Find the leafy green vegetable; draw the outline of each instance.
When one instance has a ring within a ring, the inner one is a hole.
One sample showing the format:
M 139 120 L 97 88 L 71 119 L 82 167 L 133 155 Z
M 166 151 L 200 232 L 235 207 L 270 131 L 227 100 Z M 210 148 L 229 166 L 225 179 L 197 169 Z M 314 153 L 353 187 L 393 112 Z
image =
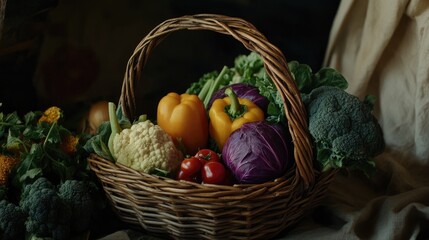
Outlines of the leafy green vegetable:
M 315 88 L 321 86 L 331 86 L 339 88 L 343 90 L 347 89 L 348 85 L 347 81 L 341 73 L 336 70 L 332 68 L 321 68 L 314 76 L 315 80 L 314 81 L 315 85 L 312 87 Z
M 111 133 L 111 129 L 110 122 L 104 122 L 98 128 L 96 133 L 93 137 L 88 140 L 84 146 L 84 149 L 88 152 L 93 152 L 102 157 L 109 160 L 113 161 L 113 158 L 107 145 Z
M 220 73 L 213 71 L 209 73 L 205 74 L 196 82 L 192 83 L 190 87 L 186 91 L 186 93 L 191 94 L 196 94 L 203 102 L 206 109 L 214 92 L 225 86 L 229 85 L 235 73 L 233 69 L 229 69 L 228 67 L 224 66 Z
M 312 70 L 309 66 L 305 64 L 301 64 L 296 61 L 292 61 L 288 63 L 288 67 L 293 76 L 296 83 L 299 91 L 303 94 L 308 94 L 314 89 L 321 86 L 330 86 L 337 87 L 343 90 L 347 88 L 348 86 L 347 80 L 343 77 L 341 73 L 336 70 L 332 68 L 322 68 L 316 73 L 314 75 Z
M 312 89 L 314 84 L 314 80 L 312 70 L 309 65 L 304 64 L 300 64 L 300 63 L 296 61 L 292 61 L 288 63 L 288 67 L 292 75 L 296 82 L 297 86 L 301 93 L 308 93 Z
M 189 94 L 193 94 L 197 95 L 200 94 L 200 93 L 204 87 L 205 84 L 210 80 L 214 81 L 219 74 L 220 73 L 216 71 L 212 71 L 203 75 L 198 81 L 191 83 L 190 87 L 186 90 L 186 93 Z
M 279 92 L 274 84 L 265 73 L 262 78 L 258 78 L 260 77 L 252 78 L 256 80 L 254 84 L 258 88 L 261 95 L 267 98 L 269 102 L 268 106 L 267 111 L 266 121 L 270 123 L 281 123 L 286 124 L 286 120 L 283 100 Z
M 252 83 L 256 83 L 257 79 L 254 78 L 257 77 L 261 77 L 266 74 L 265 73 L 264 64 L 261 58 L 257 53 L 253 52 L 252 52 L 248 55 L 243 55 L 237 56 L 235 60 L 234 61 L 234 68 L 237 74 L 234 76 L 233 83 L 243 82 Z
M 109 140 L 113 140 L 111 136 L 112 130 L 110 121 L 105 121 L 107 122 L 102 123 L 97 130 L 96 134 L 95 134 L 88 139 L 83 147 L 87 153 L 95 153 L 101 157 L 102 157 L 113 162 L 115 161 L 110 150 L 109 145 Z M 119 105 L 116 109 L 116 116 L 119 123 L 119 127 L 122 129 L 130 128 L 132 124 L 130 120 L 123 114 L 122 107 Z M 142 115 L 135 121 L 146 121 L 146 115 Z

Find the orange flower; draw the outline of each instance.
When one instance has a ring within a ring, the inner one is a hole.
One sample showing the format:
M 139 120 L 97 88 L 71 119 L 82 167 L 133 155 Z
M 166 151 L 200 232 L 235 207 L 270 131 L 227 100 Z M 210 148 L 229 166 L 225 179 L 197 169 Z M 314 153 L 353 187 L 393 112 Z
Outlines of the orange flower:
M 62 115 L 62 113 L 61 109 L 55 106 L 53 106 L 44 111 L 43 115 L 40 118 L 38 122 L 40 123 L 42 122 L 46 122 L 50 124 L 52 124 L 60 119 Z
M 18 160 L 10 156 L 2 155 L 0 155 L 0 185 L 6 185 L 8 182 L 9 175 L 12 169 L 18 162 Z
M 76 147 L 79 141 L 79 137 L 69 134 L 63 137 L 60 145 L 61 149 L 66 153 L 70 155 L 74 154 L 77 150 L 77 148 Z

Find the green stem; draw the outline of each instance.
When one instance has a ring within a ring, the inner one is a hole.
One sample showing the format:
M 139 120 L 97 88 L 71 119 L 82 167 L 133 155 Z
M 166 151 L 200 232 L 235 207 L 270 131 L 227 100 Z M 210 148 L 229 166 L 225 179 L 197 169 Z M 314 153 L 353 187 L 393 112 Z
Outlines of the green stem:
M 51 156 L 48 152 L 46 148 L 46 145 L 49 139 L 51 134 L 52 134 L 54 128 L 55 128 L 57 124 L 56 120 L 51 126 L 49 130 L 47 135 L 46 136 L 42 146 L 44 154 L 50 161 L 51 162 L 54 164 L 58 161 L 57 160 Z
M 0 122 L 0 126 L 21 126 L 24 124 L 15 124 L 4 122 Z
M 113 142 L 115 135 L 120 133 L 122 130 L 122 129 L 119 123 L 116 113 L 116 107 L 114 103 L 110 102 L 109 101 L 108 106 L 109 117 L 111 129 L 111 133 L 109 137 L 108 143 L 108 147 L 110 151 L 112 156 L 114 156 L 113 146 Z
M 18 149 L 21 145 L 23 148 L 24 153 L 28 153 L 29 152 L 28 147 L 26 143 L 20 139 L 17 139 L 16 141 L 18 144 Z
M 222 81 L 223 76 L 224 76 L 228 69 L 227 65 L 226 67 L 225 65 L 215 80 L 204 99 L 203 103 L 204 103 L 205 108 L 207 109 L 208 105 L 213 94 L 213 93 L 219 89 Z
M 54 122 L 51 126 L 49 130 L 47 135 L 44 140 L 43 145 L 42 144 L 44 151 L 48 140 L 50 138 L 50 134 L 51 135 L 54 128 L 57 124 L 57 122 Z
M 147 119 L 148 121 L 147 116 L 146 114 L 143 114 L 139 116 L 138 121 L 139 122 L 145 122 Z
M 228 108 L 227 107 L 227 111 L 231 118 L 234 119 L 239 117 L 243 115 L 245 112 L 246 111 L 245 106 L 244 106 L 240 104 L 237 96 L 233 90 L 231 89 L 233 88 L 228 87 L 225 91 L 226 96 L 229 97 L 230 101 L 230 104 Z
M 212 85 L 213 85 L 214 81 L 213 79 L 209 79 L 204 85 L 199 94 L 198 93 L 199 100 L 200 98 L 203 102 L 204 101 L 206 97 L 208 92 Z

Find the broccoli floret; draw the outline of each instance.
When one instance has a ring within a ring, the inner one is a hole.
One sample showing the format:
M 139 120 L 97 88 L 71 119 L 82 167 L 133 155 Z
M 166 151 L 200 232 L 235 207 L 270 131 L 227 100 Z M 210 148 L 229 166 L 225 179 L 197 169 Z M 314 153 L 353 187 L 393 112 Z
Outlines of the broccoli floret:
M 367 103 L 337 87 L 325 86 L 313 89 L 310 94 L 303 96 L 303 101 L 306 106 L 309 117 L 309 131 L 313 138 L 317 149 L 317 159 L 321 164 L 324 170 L 343 167 L 362 170 L 366 173 L 375 167 L 372 158 L 381 153 L 384 149 L 385 145 L 382 130 L 377 120 L 372 114 L 372 109 Z
M 10 240 L 17 239 L 24 239 L 25 233 L 25 222 L 27 217 L 23 210 L 18 206 L 6 200 L 0 200 L 0 239 L 7 240 L 12 239 Z
M 71 215 L 71 231 L 78 233 L 88 229 L 95 212 L 95 196 L 97 189 L 95 183 L 87 181 L 72 180 L 68 180 L 61 184 L 59 188 L 58 193 L 65 203 L 71 207 L 72 214 Z
M 70 227 L 71 209 L 59 196 L 54 185 L 47 179 L 42 177 L 37 179 L 34 183 L 25 186 L 23 193 L 21 196 L 20 205 L 23 210 L 28 213 L 28 218 L 25 224 L 27 232 L 38 237 L 50 237 L 54 239 L 69 239 L 70 235 Z

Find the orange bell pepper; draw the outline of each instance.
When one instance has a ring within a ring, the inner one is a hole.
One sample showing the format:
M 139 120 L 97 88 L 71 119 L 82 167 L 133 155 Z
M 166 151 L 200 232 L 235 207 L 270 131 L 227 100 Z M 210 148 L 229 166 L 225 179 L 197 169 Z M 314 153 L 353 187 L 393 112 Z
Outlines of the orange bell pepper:
M 238 98 L 231 88 L 227 88 L 225 91 L 226 97 L 222 99 L 216 99 L 213 103 L 209 111 L 209 116 L 210 120 L 209 131 L 210 135 L 215 141 L 220 150 L 222 150 L 224 145 L 232 132 L 240 128 L 245 123 L 258 121 L 262 121 L 265 119 L 263 111 L 255 104 L 248 99 Z
M 208 142 L 208 118 L 202 101 L 198 97 L 197 95 L 185 94 L 169 93 L 160 100 L 157 110 L 157 124 L 166 132 L 176 140 L 179 140 L 185 149 L 185 154 L 194 155 L 198 150 L 206 147 Z

